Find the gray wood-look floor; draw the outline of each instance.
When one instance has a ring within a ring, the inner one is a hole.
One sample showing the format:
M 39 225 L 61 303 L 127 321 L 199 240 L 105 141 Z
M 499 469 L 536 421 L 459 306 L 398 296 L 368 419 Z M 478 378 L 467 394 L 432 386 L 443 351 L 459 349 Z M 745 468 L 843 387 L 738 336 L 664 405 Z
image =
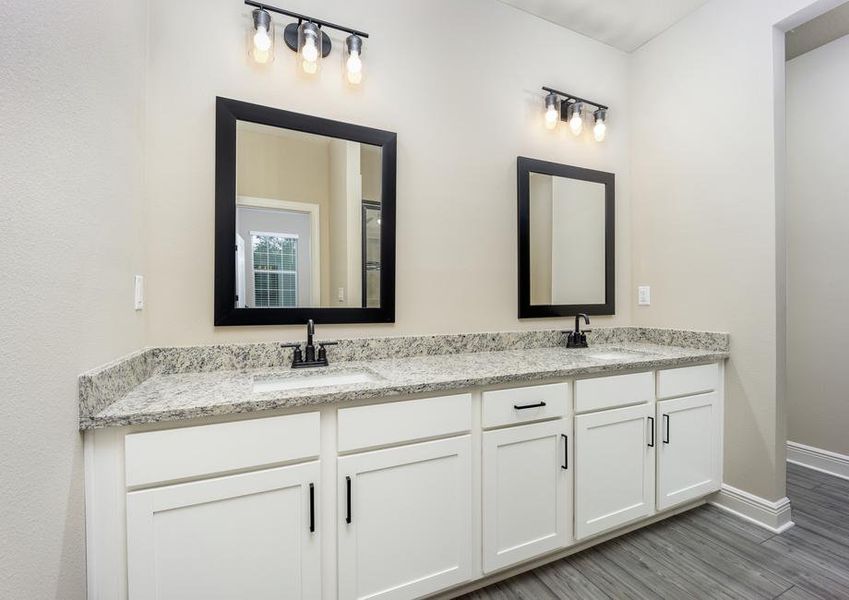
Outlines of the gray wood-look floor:
M 779 599 L 784 600 L 849 599 L 849 481 L 788 464 L 788 490 L 795 526 L 782 534 L 776 535 L 710 506 L 704 506 L 618 538 L 551 564 L 464 596 L 464 600 L 635 599 Z

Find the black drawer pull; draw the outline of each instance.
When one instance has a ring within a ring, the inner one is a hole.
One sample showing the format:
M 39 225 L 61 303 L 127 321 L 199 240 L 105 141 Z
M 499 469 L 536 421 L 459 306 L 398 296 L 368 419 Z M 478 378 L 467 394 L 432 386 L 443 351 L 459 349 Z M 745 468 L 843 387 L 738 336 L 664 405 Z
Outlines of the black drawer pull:
M 315 497 L 314 484 L 310 482 L 309 487 L 310 509 L 310 520 L 309 531 L 314 534 L 315 530 Z
M 541 401 L 535 404 L 519 405 L 514 405 L 514 409 L 518 410 L 522 410 L 536 408 L 545 407 L 547 402 Z
M 352 522 L 352 491 L 351 487 L 352 485 L 350 476 L 346 476 L 346 506 L 347 510 L 346 515 L 346 523 L 349 524 Z
M 663 442 L 665 444 L 670 444 L 670 419 L 668 414 L 663 414 L 664 424 L 664 428 L 665 430 Z
M 564 470 L 568 470 L 568 436 L 565 434 L 561 434 L 564 442 L 564 463 L 561 468 Z
M 650 421 L 651 441 L 648 445 L 648 447 L 655 447 L 655 421 L 654 417 L 649 416 L 648 419 Z

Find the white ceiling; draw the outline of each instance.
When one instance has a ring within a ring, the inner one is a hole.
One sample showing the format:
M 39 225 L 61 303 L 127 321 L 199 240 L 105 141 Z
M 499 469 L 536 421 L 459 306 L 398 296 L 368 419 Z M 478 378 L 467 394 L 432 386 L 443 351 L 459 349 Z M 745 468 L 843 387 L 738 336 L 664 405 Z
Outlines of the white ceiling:
M 704 0 L 500 0 L 507 4 L 627 52 L 632 52 L 708 1 Z

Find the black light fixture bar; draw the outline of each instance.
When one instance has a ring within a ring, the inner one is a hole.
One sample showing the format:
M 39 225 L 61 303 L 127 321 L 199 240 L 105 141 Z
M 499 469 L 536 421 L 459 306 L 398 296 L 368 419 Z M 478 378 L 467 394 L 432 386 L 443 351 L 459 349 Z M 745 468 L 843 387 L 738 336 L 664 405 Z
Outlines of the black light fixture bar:
M 252 0 L 245 0 L 246 5 L 287 16 L 297 20 L 300 22 L 305 21 L 314 23 L 321 27 L 326 27 L 362 37 L 363 38 L 369 38 L 368 34 L 364 32 L 339 25 L 326 21 L 276 7 Z
M 542 89 L 547 92 L 556 94 L 564 98 L 567 102 L 571 101 L 575 103 L 582 103 L 591 105 L 601 110 L 609 110 L 608 106 L 567 93 L 549 87 L 543 86 Z

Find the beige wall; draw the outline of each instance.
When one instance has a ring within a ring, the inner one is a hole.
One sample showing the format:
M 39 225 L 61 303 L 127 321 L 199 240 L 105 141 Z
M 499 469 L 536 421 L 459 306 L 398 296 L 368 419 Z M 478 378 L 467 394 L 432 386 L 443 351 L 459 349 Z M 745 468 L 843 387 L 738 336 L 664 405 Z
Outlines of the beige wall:
M 143 316 L 132 309 L 132 275 L 143 272 L 142 250 L 144 149 L 143 144 L 146 14 L 144 3 L 130 1 L 48 1 L 35 3 L 12 1 L 0 3 L 0 186 L 3 196 L 0 255 L 3 282 L 0 286 L 0 547 L 0 598 L 82 600 L 85 596 L 84 478 L 82 437 L 78 430 L 77 374 L 143 346 Z
M 551 305 L 552 247 L 552 176 L 536 173 L 530 173 L 529 189 L 530 273 L 530 301 L 532 305 Z
M 382 182 L 381 178 L 382 174 L 382 154 L 380 149 L 363 144 L 361 147 L 361 155 L 362 193 L 363 199 L 379 202 L 382 198 L 381 194 Z
M 846 67 L 849 62 L 849 35 L 787 62 L 787 187 L 788 295 L 787 358 L 788 440 L 849 456 L 849 371 L 846 367 L 846 347 L 849 330 L 849 272 L 844 266 L 849 253 L 849 237 L 846 232 L 849 221 L 849 115 L 844 108 L 849 105 L 849 89 L 846 84 Z
M 398 2 L 393 0 L 328 0 L 322 3 L 294 0 L 285 7 L 361 27 L 372 34 L 364 49 L 366 76 L 360 90 L 345 85 L 337 53 L 331 55 L 317 79 L 307 79 L 296 72 L 291 52 L 279 46 L 276 61 L 267 69 L 250 63 L 244 44 L 250 9 L 231 0 L 209 0 L 201 10 L 190 0 L 150 0 L 150 30 L 155 33 L 148 64 L 148 196 L 146 223 L 151 235 L 147 250 L 149 282 L 146 312 L 149 344 L 184 344 L 302 338 L 301 326 L 215 328 L 212 324 L 214 156 L 214 108 L 217 95 L 394 131 L 398 133 L 397 238 L 397 323 L 376 325 L 320 326 L 318 335 L 383 335 L 570 326 L 569 319 L 519 322 L 516 317 L 516 155 L 522 155 L 617 173 L 618 273 L 618 317 L 593 320 L 603 324 L 628 323 L 630 281 L 629 202 L 629 116 L 627 55 L 492 0 Z M 542 84 L 574 90 L 612 106 L 609 137 L 603 145 L 594 143 L 590 131 L 581 139 L 545 130 L 541 116 Z M 417 44 L 426 30 L 457 43 Z M 564 69 L 563 56 L 582 56 Z M 344 37 L 331 32 L 337 52 Z M 186 35 L 186 22 L 203 35 Z M 519 46 L 504 40 L 523 39 Z
M 605 227 L 605 187 L 598 183 L 557 177 L 552 180 L 552 304 L 603 304 L 605 300 L 605 272 L 606 264 Z
M 784 471 L 783 342 L 783 155 L 775 150 L 783 146 L 783 106 L 774 100 L 783 96 L 783 38 L 772 26 L 810 4 L 809 0 L 713 0 L 635 53 L 631 75 L 632 103 L 639 108 L 639 118 L 633 121 L 632 169 L 633 173 L 633 285 L 652 285 L 652 306 L 634 308 L 635 324 L 722 330 L 732 333 L 732 349 L 726 377 L 725 482 L 773 501 L 785 495 Z M 818 10 L 825 10 L 836 2 L 818 2 Z
M 330 260 L 329 306 L 358 307 L 362 305 L 361 292 L 361 224 L 362 188 L 360 168 L 360 143 L 341 140 L 332 140 L 330 144 Z

